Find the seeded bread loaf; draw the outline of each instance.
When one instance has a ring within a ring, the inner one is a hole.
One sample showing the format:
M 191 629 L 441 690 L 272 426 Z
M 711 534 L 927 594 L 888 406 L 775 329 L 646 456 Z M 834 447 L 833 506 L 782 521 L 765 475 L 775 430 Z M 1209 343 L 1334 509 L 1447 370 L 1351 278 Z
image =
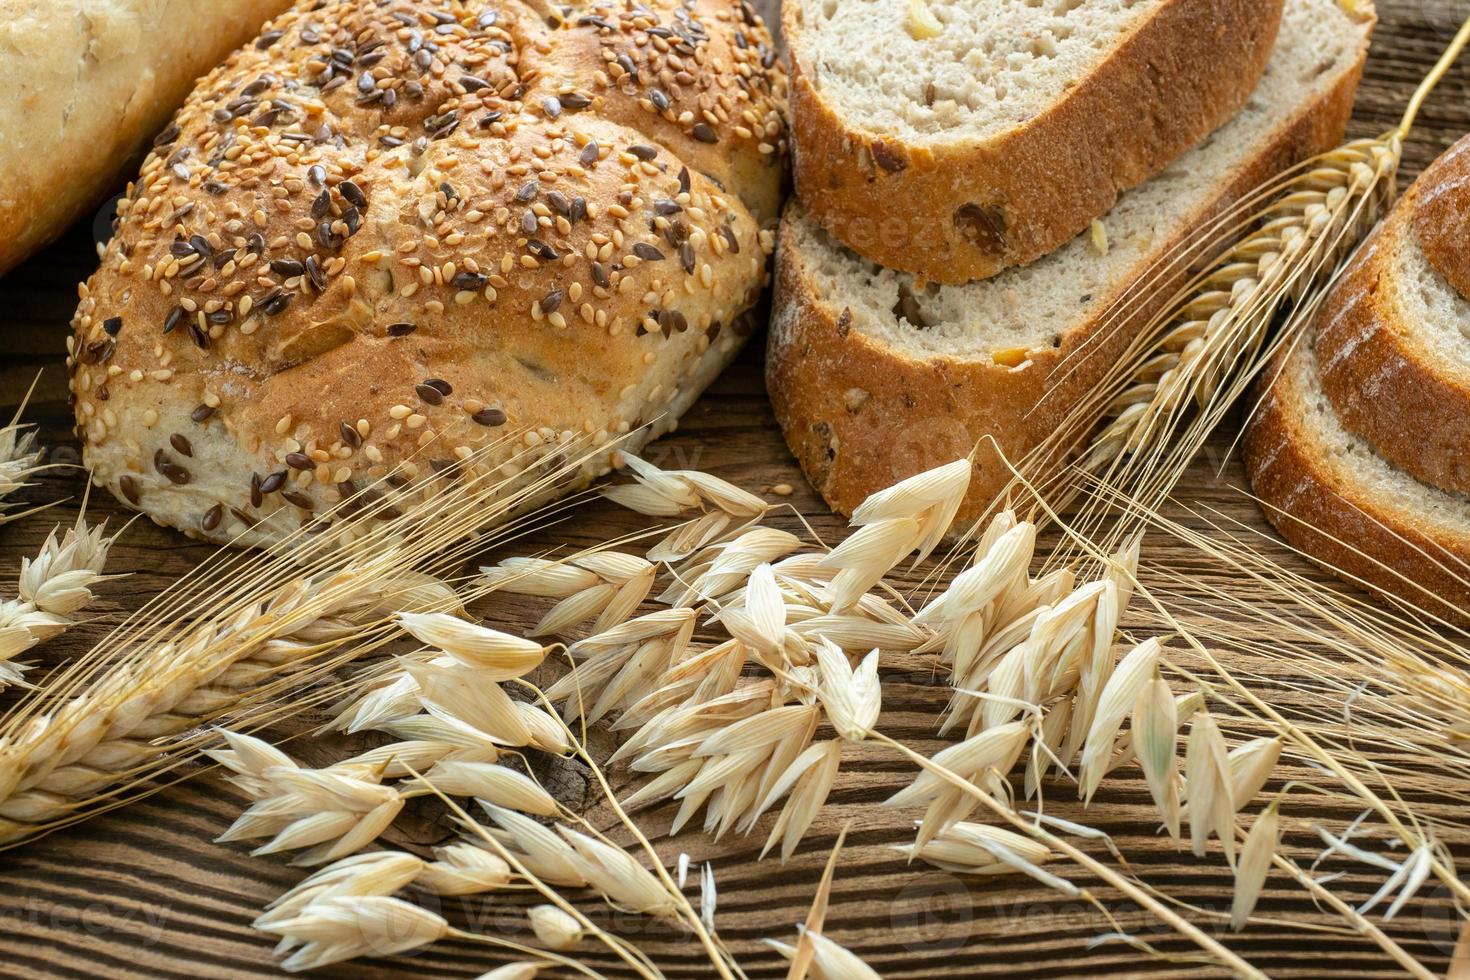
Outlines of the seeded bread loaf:
M 792 63 L 792 118 L 796 188 L 808 215 L 842 243 L 874 262 L 944 284 L 980 279 L 1051 253 L 1109 210 L 1122 192 L 1156 174 L 1238 111 L 1256 86 L 1276 38 L 1283 0 L 788 0 L 782 24 Z
M 1003 489 L 1010 476 L 981 439 L 992 435 L 1013 462 L 1051 433 L 1081 393 L 1091 388 L 1154 309 L 1129 291 L 1137 278 L 1175 250 L 1187 235 L 1241 194 L 1292 163 L 1337 145 L 1346 124 L 1371 30 L 1371 13 L 1354 18 L 1331 0 L 1288 0 L 1278 48 L 1256 92 L 1239 115 L 1158 177 L 1123 196 L 1096 236 L 1084 235 L 1031 266 L 966 286 L 921 286 L 910 275 L 873 265 L 842 247 L 793 204 L 781 227 L 767 379 L 778 419 L 808 477 L 833 507 L 847 514 L 871 492 L 981 446 L 964 514 L 973 518 Z M 1147 290 L 1155 304 L 1169 295 L 1160 283 Z
M 784 80 L 765 28 L 745 4 L 728 0 L 612 0 L 575 5 L 447 0 L 302 0 L 263 35 L 203 80 L 161 136 L 125 201 L 101 268 L 83 288 L 71 347 L 76 418 L 94 480 L 159 522 L 210 538 L 269 543 L 391 473 L 412 478 L 485 448 L 474 464 L 512 473 L 632 434 L 625 449 L 667 430 L 740 347 L 764 279 L 782 172 Z M 572 487 L 608 470 L 610 449 L 584 464 Z M 422 479 L 392 491 L 411 498 Z
M 1470 491 L 1470 302 L 1441 270 L 1462 277 L 1470 260 L 1465 232 L 1470 229 L 1470 217 L 1452 205 L 1470 173 L 1469 137 L 1424 172 L 1356 256 L 1327 303 L 1319 325 L 1315 349 L 1324 389 L 1343 425 L 1412 477 L 1445 490 Z M 1430 246 L 1440 262 L 1430 261 Z
M 0 58 L 4 59 L 7 87 L 0 111 L 0 275 L 59 234 L 96 204 L 132 167 L 198 77 L 213 68 L 234 49 L 256 35 L 263 21 L 285 9 L 290 0 L 52 0 L 0 0 Z
M 1379 456 L 1370 445 L 1344 427 L 1322 385 L 1314 337 L 1307 336 L 1278 359 L 1265 376 L 1264 392 L 1244 434 L 1243 455 L 1254 494 L 1262 500 L 1267 517 L 1290 543 L 1330 569 L 1365 582 L 1381 594 L 1399 596 L 1436 615 L 1463 619 L 1470 608 L 1470 499 L 1420 483 Z

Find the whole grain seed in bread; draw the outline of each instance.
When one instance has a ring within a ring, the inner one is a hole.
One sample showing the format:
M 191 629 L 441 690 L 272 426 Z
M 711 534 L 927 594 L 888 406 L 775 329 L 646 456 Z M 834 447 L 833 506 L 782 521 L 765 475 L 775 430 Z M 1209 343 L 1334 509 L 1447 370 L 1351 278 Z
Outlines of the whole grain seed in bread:
M 1160 171 L 1244 106 L 1271 55 L 1283 0 L 1091 0 L 1087 3 L 1017 0 L 789 0 L 783 10 L 783 28 L 792 59 L 792 117 L 796 187 L 808 215 L 837 239 L 874 262 L 944 284 L 983 278 L 1053 252 L 1111 208 L 1120 194 Z
M 207 3 L 196 0 L 83 0 L 0 0 L 0 43 L 7 82 L 6 96 L 0 100 L 0 255 L 0 275 L 54 238 L 119 185 L 196 81 L 242 43 L 256 37 L 262 22 L 286 8 L 290 0 L 233 0 Z
M 1315 352 L 1323 387 L 1341 423 L 1386 459 L 1420 481 L 1447 490 L 1470 492 L 1470 303 L 1432 263 L 1421 243 L 1432 239 L 1442 255 L 1448 256 L 1448 235 L 1465 226 L 1463 217 L 1442 207 L 1442 188 L 1453 190 L 1466 163 L 1465 142 L 1422 174 L 1359 252 L 1327 300 L 1318 327 Z M 1424 201 L 1430 201 L 1436 221 L 1424 213 Z
M 204 80 L 162 135 L 125 201 L 101 268 L 83 288 L 70 350 L 76 418 L 94 480 L 158 521 L 207 538 L 272 542 L 391 473 L 411 480 L 393 493 L 414 494 L 414 477 L 474 455 L 476 466 L 517 470 L 586 445 L 609 447 L 581 467 L 580 482 L 608 469 L 613 441 L 629 449 L 668 429 L 740 346 L 763 282 L 781 176 L 785 83 L 765 28 L 745 4 L 726 0 L 611 0 L 567 7 L 439 0 L 304 0 Z
M 1329 569 L 1365 583 L 1381 594 L 1399 597 L 1435 615 L 1464 619 L 1470 598 L 1470 498 L 1421 483 L 1377 454 L 1374 448 L 1343 425 L 1323 387 L 1314 337 L 1309 335 L 1279 357 L 1265 375 L 1264 390 L 1243 439 L 1243 456 L 1254 494 L 1262 500 L 1266 515 L 1287 540 Z
M 1103 222 L 1109 247 L 1102 255 L 1086 233 L 1043 260 L 979 283 L 957 286 L 920 285 L 912 276 L 875 265 L 845 249 L 793 204 L 780 232 L 776 294 L 767 364 L 767 381 L 783 432 L 812 482 L 834 508 L 847 512 L 871 492 L 980 446 L 965 515 L 976 516 L 1008 482 L 1010 475 L 981 440 L 990 435 L 1016 461 L 1048 435 L 1171 291 L 1167 283 L 1153 283 L 1141 298 L 1132 285 L 1235 198 L 1293 163 L 1338 145 L 1345 127 L 1372 26 L 1371 11 L 1356 17 L 1329 0 L 1289 0 L 1276 53 L 1243 112 L 1159 176 L 1123 196 Z

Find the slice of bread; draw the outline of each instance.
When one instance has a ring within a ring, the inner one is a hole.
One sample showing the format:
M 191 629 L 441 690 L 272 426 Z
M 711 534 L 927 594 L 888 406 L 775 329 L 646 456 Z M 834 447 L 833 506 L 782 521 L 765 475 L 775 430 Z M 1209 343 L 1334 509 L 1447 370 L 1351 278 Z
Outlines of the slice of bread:
M 1458 151 L 1426 170 L 1360 251 L 1328 299 L 1317 331 L 1316 352 L 1324 388 L 1343 424 L 1393 464 L 1419 480 L 1445 490 L 1470 492 L 1470 303 L 1431 262 L 1423 243 L 1430 240 L 1452 270 L 1470 254 L 1464 237 L 1445 239 L 1446 231 L 1464 230 L 1465 218 L 1457 211 L 1444 211 L 1441 187 L 1454 187 L 1470 159 Z M 1425 202 L 1440 213 L 1436 221 L 1426 221 Z
M 787 0 L 782 21 L 793 64 L 791 106 L 797 190 L 810 215 L 841 241 L 875 262 L 947 284 L 984 278 L 1051 253 L 1112 207 L 1120 193 L 1158 172 L 1241 109 L 1270 57 L 1283 0 L 840 0 Z
M 1422 173 L 1419 183 L 1426 185 L 1414 209 L 1414 223 L 1419 242 L 1431 264 L 1461 295 L 1470 297 L 1470 249 L 1465 246 L 1470 240 L 1470 136 L 1460 140 Z
M 1045 259 L 986 281 L 960 286 L 919 286 L 911 276 L 874 265 L 845 249 L 793 204 L 783 221 L 767 365 L 768 389 L 787 440 L 810 479 L 835 509 L 847 514 L 871 492 L 968 452 L 993 435 L 1011 460 L 1018 460 L 1054 429 L 1077 398 L 1092 387 L 1170 290 L 1154 287 L 1121 318 L 1109 316 L 1136 280 L 1177 249 L 1204 222 L 1242 194 L 1296 161 L 1337 145 L 1346 126 L 1372 23 L 1345 13 L 1333 0 L 1288 0 L 1279 47 L 1255 94 L 1238 116 L 1158 177 L 1126 195 L 1103 223 L 1105 235 L 1079 237 Z M 964 514 L 976 517 L 1010 478 L 988 446 L 981 446 Z
M 1265 390 L 1243 440 L 1243 456 L 1254 492 L 1263 502 L 1268 517 L 1287 540 L 1327 568 L 1363 581 L 1380 594 L 1400 596 L 1438 616 L 1464 617 L 1470 598 L 1470 498 L 1422 484 L 1375 453 L 1370 445 L 1344 427 L 1324 389 L 1312 336 L 1307 336 L 1277 359 L 1265 377 Z

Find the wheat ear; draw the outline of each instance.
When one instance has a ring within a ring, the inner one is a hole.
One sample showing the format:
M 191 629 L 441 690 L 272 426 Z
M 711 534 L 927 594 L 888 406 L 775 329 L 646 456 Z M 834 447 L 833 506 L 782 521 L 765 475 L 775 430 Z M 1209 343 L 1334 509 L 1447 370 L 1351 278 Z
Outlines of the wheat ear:
M 20 419 L 41 378 L 38 374 L 25 395 L 10 422 L 0 428 L 0 526 L 19 515 L 13 509 L 15 504 L 5 499 L 29 484 L 29 478 L 46 467 L 41 461 L 41 453 L 33 430 Z
M 22 559 L 16 598 L 0 602 L 0 686 L 8 684 L 29 686 L 22 675 L 28 666 L 14 662 L 14 658 L 45 640 L 62 634 L 77 624 L 79 614 L 95 599 L 91 588 L 105 578 L 103 572 L 109 550 L 116 537 L 106 535 L 106 525 L 90 528 L 80 514 L 75 524 L 59 537 L 60 527 L 53 529 L 35 556 Z
M 1413 95 L 1398 127 L 1379 137 L 1350 142 L 1310 161 L 1252 193 L 1226 223 L 1227 229 L 1255 225 L 1180 289 L 1144 327 L 1098 385 L 1070 409 L 1051 437 L 1029 455 L 1020 467 L 1032 480 L 1044 482 L 1054 505 L 1078 491 L 1071 471 L 1051 472 L 1060 458 L 1080 450 L 1082 470 L 1128 490 L 1141 506 L 1157 506 L 1172 489 L 1207 436 L 1280 346 L 1292 343 L 1309 321 L 1316 302 L 1341 269 L 1344 260 L 1392 200 L 1404 142 L 1423 102 L 1470 39 L 1469 18 Z M 1084 506 L 1073 524 L 1088 534 L 1101 533 L 1108 516 Z M 1113 546 L 1133 529 L 1126 516 L 1100 544 Z M 1281 330 L 1268 340 L 1269 329 L 1280 312 L 1293 302 L 1297 305 Z
M 273 555 L 224 555 L 208 575 L 185 580 L 17 706 L 0 723 L 0 846 L 9 846 L 157 789 L 157 777 L 196 756 L 212 737 L 199 728 L 227 718 L 237 725 L 303 710 L 311 699 L 286 700 L 283 695 L 390 641 L 396 632 L 392 617 L 398 611 L 457 610 L 463 599 L 431 573 L 450 571 L 483 542 L 468 539 L 485 524 L 528 507 L 585 460 L 564 459 L 533 478 L 474 472 L 472 457 L 463 472 L 440 473 L 421 484 L 423 502 L 404 510 L 386 495 L 353 505 L 331 535 L 303 532 L 290 554 L 305 567 Z

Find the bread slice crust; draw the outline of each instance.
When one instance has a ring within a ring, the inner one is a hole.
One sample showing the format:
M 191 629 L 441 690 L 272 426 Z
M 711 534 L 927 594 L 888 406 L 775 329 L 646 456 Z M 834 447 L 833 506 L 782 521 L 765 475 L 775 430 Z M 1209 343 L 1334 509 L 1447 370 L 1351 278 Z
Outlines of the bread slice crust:
M 910 475 L 976 451 L 976 469 L 961 519 L 977 518 L 1004 489 L 1011 475 L 985 437 L 992 437 L 1008 459 L 1015 462 L 1049 435 L 1082 393 L 1091 388 L 1168 295 L 1170 288 L 1151 288 L 1152 303 L 1137 304 L 1121 322 L 1109 323 L 1102 314 L 1062 333 L 1057 348 L 1032 350 L 1020 367 L 1006 367 L 981 350 L 973 360 L 929 352 L 920 357 L 853 327 L 852 315 L 838 298 L 827 296 L 799 242 L 800 206 L 791 202 L 778 239 L 776 280 L 766 370 L 767 386 L 786 440 L 810 481 L 837 512 L 848 513 L 871 493 Z M 1338 144 L 1350 113 L 1371 27 L 1365 23 L 1355 61 L 1315 97 L 1295 107 L 1254 155 L 1182 226 L 1197 227 L 1260 182 L 1296 162 Z M 1129 274 L 1112 283 L 1112 296 L 1092 308 L 1106 311 L 1119 302 L 1155 258 L 1175 251 L 1185 234 L 1160 239 Z
M 1425 483 L 1446 490 L 1470 492 L 1470 368 L 1437 350 L 1425 319 L 1430 311 L 1412 296 L 1424 286 L 1413 280 L 1413 268 L 1433 277 L 1440 276 L 1420 253 L 1419 236 L 1415 235 L 1420 200 L 1435 186 L 1432 171 L 1425 172 L 1361 249 L 1325 303 L 1315 346 L 1324 388 L 1343 424 L 1395 465 Z M 1447 343 L 1470 345 L 1470 340 L 1456 336 Z M 1452 286 L 1441 282 L 1438 287 L 1453 298 Z
M 1071 88 L 1045 112 L 988 140 L 920 144 L 864 129 L 860 121 L 844 117 L 821 93 L 815 66 L 802 50 L 802 4 L 786 3 L 782 24 L 791 54 L 791 106 L 796 190 L 808 212 L 832 235 L 868 259 L 930 281 L 952 283 L 982 279 L 1049 254 L 1110 209 L 1122 191 L 1146 181 L 1235 114 L 1245 104 L 1269 60 L 1282 11 L 1282 0 L 1167 0 L 1157 13 L 1121 40 L 1101 65 Z
M 1470 135 L 1462 138 L 1428 167 L 1417 182 L 1426 186 L 1416 204 L 1413 220 L 1419 243 L 1430 263 L 1461 295 L 1470 298 L 1470 250 L 1465 247 L 1470 238 Z
M 1312 388 L 1316 368 L 1313 338 L 1307 337 L 1277 360 L 1263 380 L 1260 402 L 1246 429 L 1241 447 L 1253 492 L 1262 502 L 1267 517 L 1287 541 L 1333 573 L 1359 580 L 1379 595 L 1399 597 L 1433 614 L 1465 620 L 1470 601 L 1470 500 L 1420 484 L 1416 487 L 1359 441 L 1353 459 L 1335 459 L 1321 419 L 1311 420 L 1312 405 L 1331 400 Z M 1407 484 L 1418 500 L 1432 502 L 1415 505 L 1403 487 Z M 1438 521 L 1430 506 L 1442 509 Z

